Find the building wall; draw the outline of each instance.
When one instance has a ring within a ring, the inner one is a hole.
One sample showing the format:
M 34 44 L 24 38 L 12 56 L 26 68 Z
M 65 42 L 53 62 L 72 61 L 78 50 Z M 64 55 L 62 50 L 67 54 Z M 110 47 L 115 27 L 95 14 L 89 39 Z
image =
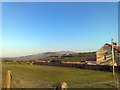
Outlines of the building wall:
M 116 55 L 115 59 L 119 66 L 120 64 L 120 52 L 115 51 L 117 52 L 116 53 L 115 55 Z
M 96 65 L 96 61 L 87 61 L 85 62 L 89 65 Z

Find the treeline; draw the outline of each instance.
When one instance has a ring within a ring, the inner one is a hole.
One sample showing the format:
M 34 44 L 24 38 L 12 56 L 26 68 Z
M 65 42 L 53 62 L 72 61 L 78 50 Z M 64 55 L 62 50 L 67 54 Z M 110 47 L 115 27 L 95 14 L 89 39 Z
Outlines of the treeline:
M 13 64 L 32 64 L 33 61 L 31 60 L 9 60 L 6 59 L 2 60 L 2 63 Z

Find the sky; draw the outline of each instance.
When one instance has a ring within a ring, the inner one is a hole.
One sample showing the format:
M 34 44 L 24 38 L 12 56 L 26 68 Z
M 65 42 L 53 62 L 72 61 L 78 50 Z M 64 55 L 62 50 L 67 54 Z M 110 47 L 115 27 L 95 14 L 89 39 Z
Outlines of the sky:
M 50 51 L 66 51 L 83 52 L 96 51 L 106 43 L 111 43 L 111 38 L 115 39 L 113 40 L 117 42 L 118 42 L 118 3 L 116 2 L 85 2 L 75 2 L 77 3 L 71 2 L 22 2 L 3 2 L 2 5 L 2 56 L 5 57 L 11 57 L 24 55 L 35 54 Z

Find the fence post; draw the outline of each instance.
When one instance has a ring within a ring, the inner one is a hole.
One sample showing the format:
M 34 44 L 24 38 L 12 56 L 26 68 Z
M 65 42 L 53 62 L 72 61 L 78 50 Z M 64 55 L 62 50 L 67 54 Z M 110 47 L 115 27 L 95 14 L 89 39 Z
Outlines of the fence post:
M 67 90 L 67 83 L 65 82 L 63 82 L 61 86 L 61 90 Z
M 6 86 L 7 90 L 10 90 L 11 85 L 10 87 L 11 83 L 11 71 L 9 69 L 7 72 L 7 78 L 6 82 L 7 80 Z

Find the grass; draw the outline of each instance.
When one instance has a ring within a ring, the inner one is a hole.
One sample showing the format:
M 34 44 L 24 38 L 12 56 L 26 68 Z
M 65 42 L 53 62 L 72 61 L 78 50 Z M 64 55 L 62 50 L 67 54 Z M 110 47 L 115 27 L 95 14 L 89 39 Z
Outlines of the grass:
M 96 57 L 96 53 L 94 52 L 86 52 L 86 53 L 72 54 L 71 53 L 71 57 L 62 57 L 64 56 L 60 57 L 56 57 L 52 56 L 53 57 L 47 57 L 42 59 L 43 60 L 49 61 L 55 59 L 60 60 L 65 62 L 69 61 L 70 62 L 77 62 L 86 61 L 86 58 L 91 58 L 89 57 L 94 58 Z M 41 60 L 41 59 L 40 59 L 40 60 Z
M 13 78 L 12 83 L 12 87 L 16 87 L 16 88 L 20 87 L 25 88 L 34 88 L 47 87 L 51 87 L 55 86 L 58 82 L 63 82 L 63 81 L 67 82 L 69 87 L 98 87 L 96 86 L 105 87 L 110 87 L 103 84 L 107 81 L 108 82 L 113 81 L 112 73 L 110 72 L 99 71 L 91 70 L 87 70 L 76 68 L 59 67 L 51 66 L 44 66 L 38 65 L 40 66 L 35 65 L 17 64 L 9 64 L 3 63 L 2 66 L 2 85 L 3 89 L 5 87 L 6 79 L 7 70 L 11 70 L 12 78 Z
M 44 59 L 42 59 L 47 61 L 54 60 L 60 60 L 65 62 L 69 62 L 67 61 L 72 62 L 80 62 L 81 60 L 81 62 L 86 60 L 86 58 L 84 57 L 61 57 L 63 58 L 59 57 L 48 57 Z

